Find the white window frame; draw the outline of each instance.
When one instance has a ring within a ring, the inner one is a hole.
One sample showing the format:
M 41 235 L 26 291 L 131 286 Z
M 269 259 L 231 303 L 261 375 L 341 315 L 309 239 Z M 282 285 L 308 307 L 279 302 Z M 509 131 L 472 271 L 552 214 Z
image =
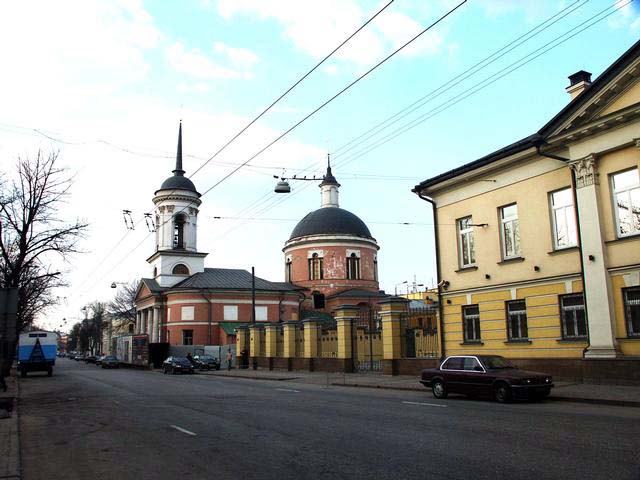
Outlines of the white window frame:
M 577 246 L 577 225 L 575 213 L 573 193 L 571 187 L 567 187 L 549 193 L 549 202 L 551 211 L 553 234 L 553 238 L 554 250 L 560 250 L 570 248 Z M 556 212 L 559 212 L 564 217 L 567 228 L 567 234 L 569 234 L 569 223 L 572 222 L 574 230 L 576 234 L 574 239 L 569 238 L 569 242 L 565 245 L 559 245 L 558 227 L 556 217 Z M 554 195 L 568 190 L 570 193 L 571 202 L 569 205 L 557 206 L 554 203 Z
M 268 321 L 268 307 L 266 306 L 256 306 L 255 309 L 255 320 L 258 321 Z
M 516 242 L 515 227 L 519 231 L 519 220 L 518 207 L 517 203 L 510 203 L 512 204 L 505 205 L 499 208 L 500 228 L 500 234 L 502 249 L 503 260 L 513 259 L 522 257 L 520 240 Z M 505 233 L 505 225 L 510 223 L 514 224 L 515 228 L 512 228 L 513 235 L 511 239 L 515 249 L 514 253 L 510 255 L 507 253 Z M 511 206 L 516 206 L 516 216 L 514 217 L 505 218 L 504 213 L 506 208 L 513 207 Z
M 584 294 L 580 293 L 560 295 L 559 300 L 562 334 L 562 338 L 566 340 L 584 340 L 588 338 L 588 325 L 585 313 L 584 298 Z M 581 336 L 578 332 L 578 311 L 581 311 L 583 315 L 585 327 L 585 334 Z M 582 304 L 574 305 L 565 305 L 564 301 L 572 297 L 577 297 L 582 296 Z M 568 323 L 571 323 L 575 334 L 570 334 L 569 332 Z
M 617 238 L 623 238 L 640 234 L 640 229 L 631 231 L 631 232 L 623 234 L 620 230 L 620 226 L 619 209 L 617 203 L 617 195 L 621 193 L 624 194 L 626 193 L 629 204 L 631 205 L 631 191 L 638 189 L 640 189 L 640 169 L 635 167 L 610 174 L 610 186 L 612 194 L 612 203 L 614 210 L 616 226 L 616 234 Z M 621 174 L 635 170 L 638 174 L 638 182 L 636 185 L 618 190 L 615 187 L 614 177 Z M 631 221 L 631 226 L 633 229 L 633 221 Z
M 193 321 L 194 319 L 195 310 L 194 306 L 185 306 L 181 307 L 181 320 L 184 321 Z
M 463 341 L 466 343 L 474 343 L 481 342 L 481 330 L 480 319 L 479 304 L 473 304 L 471 305 L 465 305 L 462 307 L 463 329 Z M 470 321 L 473 326 L 472 330 L 475 338 L 468 338 L 467 333 L 467 322 Z M 474 314 L 468 314 L 466 310 L 476 308 L 478 313 Z
M 463 221 L 468 219 L 470 224 L 473 224 L 472 216 L 461 217 L 456 221 L 458 234 L 458 240 L 459 262 L 460 268 L 472 267 L 476 265 L 475 258 L 474 229 L 473 225 L 462 230 L 461 225 Z M 470 249 L 469 254 L 470 263 L 464 263 L 465 239 L 467 237 L 471 237 L 471 242 L 466 243 L 467 249 L 470 245 L 474 245 L 474 248 Z
M 224 305 L 223 308 L 223 315 L 224 321 L 237 321 L 238 319 L 238 306 L 236 305 Z

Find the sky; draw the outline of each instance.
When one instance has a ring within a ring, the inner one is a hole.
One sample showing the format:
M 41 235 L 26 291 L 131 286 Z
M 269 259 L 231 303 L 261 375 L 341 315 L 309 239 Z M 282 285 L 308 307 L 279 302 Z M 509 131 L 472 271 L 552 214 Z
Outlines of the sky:
M 283 246 L 299 219 L 321 205 L 317 183 L 291 181 L 292 194 L 274 194 L 275 175 L 322 175 L 330 152 L 334 174 L 341 184 L 339 205 L 363 219 L 380 245 L 379 274 L 382 290 L 405 292 L 407 282 L 431 286 L 436 279 L 431 208 L 410 191 L 420 181 L 474 160 L 536 131 L 569 102 L 567 76 L 584 68 L 596 77 L 636 41 L 640 34 L 640 0 L 471 0 L 219 185 L 223 177 L 457 4 L 450 0 L 397 0 L 234 142 L 190 178 L 203 195 L 198 222 L 198 251 L 207 252 L 206 267 L 256 269 L 256 275 L 273 281 L 284 281 Z M 152 276 L 146 260 L 154 251 L 154 238 L 145 225 L 144 214 L 153 211 L 152 196 L 174 167 L 179 120 L 183 122 L 184 168 L 188 177 L 264 109 L 389 1 L 329 0 L 185 0 L 181 2 L 129 0 L 67 0 L 59 2 L 25 0 L 0 5 L 0 50 L 5 68 L 0 78 L 0 175 L 13 178 L 17 157 L 32 157 L 40 150 L 59 153 L 59 162 L 74 179 L 70 195 L 60 209 L 60 218 L 86 220 L 90 225 L 79 252 L 65 261 L 54 257 L 48 259 L 63 272 L 68 286 L 55 291 L 59 303 L 37 321 L 42 327 L 67 330 L 82 317 L 81 308 L 94 300 L 109 301 L 116 291 L 110 284 Z M 135 230 L 126 229 L 122 210 L 130 210 Z

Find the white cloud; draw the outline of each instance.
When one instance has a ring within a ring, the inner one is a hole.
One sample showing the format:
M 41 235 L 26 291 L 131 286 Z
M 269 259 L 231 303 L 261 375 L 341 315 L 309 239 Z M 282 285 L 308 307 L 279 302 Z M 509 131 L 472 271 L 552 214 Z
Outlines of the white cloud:
M 232 47 L 220 41 L 216 41 L 214 44 L 214 50 L 225 55 L 234 65 L 241 69 L 248 70 L 260 61 L 260 58 L 255 53 L 248 49 Z
M 338 72 L 338 66 L 335 64 L 332 64 L 328 65 L 323 69 L 325 73 L 326 73 L 329 75 L 336 75 Z
M 297 49 L 316 58 L 320 58 L 327 54 L 368 19 L 374 10 L 364 11 L 354 0 L 328 0 L 311 4 L 294 0 L 220 0 L 218 4 L 219 14 L 228 20 L 235 15 L 257 16 L 260 20 L 275 20 L 283 26 L 283 35 L 292 42 Z M 361 65 L 367 65 L 381 59 L 384 53 L 403 44 L 424 27 L 404 13 L 388 10 L 380 15 L 373 23 L 359 33 L 335 55 L 335 58 Z M 444 41 L 440 34 L 434 32 L 427 34 L 404 52 L 405 55 L 421 55 L 438 53 Z
M 201 79 L 226 79 L 237 78 L 241 75 L 237 71 L 220 66 L 215 63 L 198 49 L 193 49 L 186 51 L 182 42 L 176 42 L 167 48 L 165 52 L 166 58 L 169 64 L 175 71 Z

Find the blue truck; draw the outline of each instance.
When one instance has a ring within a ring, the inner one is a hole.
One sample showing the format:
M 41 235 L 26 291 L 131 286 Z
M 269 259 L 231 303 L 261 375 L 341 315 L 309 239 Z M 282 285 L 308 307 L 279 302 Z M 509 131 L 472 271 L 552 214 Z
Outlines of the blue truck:
M 22 377 L 26 377 L 28 372 L 39 371 L 46 371 L 48 376 L 52 376 L 57 352 L 58 337 L 56 333 L 45 331 L 32 331 L 20 335 L 18 346 L 18 370 Z

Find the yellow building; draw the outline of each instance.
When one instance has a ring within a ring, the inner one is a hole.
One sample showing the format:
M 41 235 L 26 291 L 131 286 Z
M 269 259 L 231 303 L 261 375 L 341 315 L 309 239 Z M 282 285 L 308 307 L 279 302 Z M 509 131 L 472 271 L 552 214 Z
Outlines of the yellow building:
M 569 77 L 571 101 L 535 134 L 470 163 L 422 182 L 413 191 L 432 205 L 435 219 L 438 275 L 443 312 L 444 354 L 498 354 L 517 359 L 558 359 L 567 366 L 571 359 L 608 359 L 640 355 L 640 41 L 617 60 L 592 83 L 588 72 L 581 71 Z

